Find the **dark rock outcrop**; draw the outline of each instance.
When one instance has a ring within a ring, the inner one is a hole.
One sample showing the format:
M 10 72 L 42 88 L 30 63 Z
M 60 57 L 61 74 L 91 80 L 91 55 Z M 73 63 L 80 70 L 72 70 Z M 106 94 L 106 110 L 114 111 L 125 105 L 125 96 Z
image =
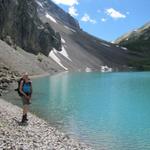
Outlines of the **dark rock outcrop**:
M 11 82 L 16 81 L 19 75 L 19 73 L 11 70 L 11 69 L 2 63 L 0 63 L 0 95 L 1 97 L 3 93 L 6 93 L 10 83 L 13 83 Z
M 59 33 L 57 33 L 52 29 L 50 25 L 46 23 L 44 24 L 41 22 L 37 15 L 37 5 L 34 0 L 0 0 L 0 38 L 5 41 L 10 45 L 17 45 L 24 49 L 25 50 L 31 53 L 37 54 L 40 52 L 46 55 L 48 55 L 50 51 L 53 47 L 60 51 L 61 47 L 61 41 Z

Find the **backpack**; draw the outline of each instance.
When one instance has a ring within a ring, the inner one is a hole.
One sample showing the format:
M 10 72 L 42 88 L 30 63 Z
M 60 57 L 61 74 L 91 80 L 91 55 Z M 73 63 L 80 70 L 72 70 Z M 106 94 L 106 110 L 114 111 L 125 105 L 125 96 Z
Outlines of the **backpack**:
M 20 92 L 19 88 L 20 90 L 20 86 L 22 79 L 24 81 L 23 78 L 21 78 L 17 81 L 18 83 L 18 87 L 14 90 L 17 91 L 19 96 L 22 97 L 24 95 Z M 24 82 L 22 83 L 24 84 Z

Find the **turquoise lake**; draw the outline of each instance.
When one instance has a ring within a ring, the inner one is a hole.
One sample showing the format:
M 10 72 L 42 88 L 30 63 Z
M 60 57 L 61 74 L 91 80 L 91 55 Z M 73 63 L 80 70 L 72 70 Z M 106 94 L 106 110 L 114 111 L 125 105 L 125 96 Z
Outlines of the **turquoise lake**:
M 33 80 L 33 88 L 34 92 L 32 100 L 31 112 L 32 112 L 48 121 L 51 125 L 56 127 L 74 138 L 78 139 L 86 143 L 92 147 L 97 150 L 150 150 L 150 72 L 144 72 L 140 73 L 136 72 L 132 73 L 95 73 L 64 73 L 49 77 L 45 77 Z

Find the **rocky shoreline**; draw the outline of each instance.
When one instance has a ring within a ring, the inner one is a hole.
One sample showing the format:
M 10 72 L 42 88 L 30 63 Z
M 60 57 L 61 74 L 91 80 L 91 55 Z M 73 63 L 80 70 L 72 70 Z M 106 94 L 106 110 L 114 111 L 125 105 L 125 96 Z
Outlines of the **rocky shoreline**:
M 29 117 L 29 124 L 24 126 L 20 126 L 20 122 L 22 114 L 22 109 L 2 99 L 1 100 L 1 96 L 5 96 L 8 91 L 9 93 L 10 86 L 16 84 L 16 82 L 20 77 L 20 73 L 16 71 L 14 71 L 9 67 L 1 62 L 0 65 L 0 146 L 0 150 L 49 150 L 91 150 L 92 148 L 76 140 L 72 139 L 67 135 L 58 131 L 56 128 L 52 127 L 45 121 L 30 113 L 29 114 L 28 119 Z M 40 76 L 30 76 L 34 78 Z M 47 74 L 44 74 L 41 76 L 45 75 L 49 75 Z
M 17 106 L 11 104 L 1 99 L 0 100 L 0 104 L 1 102 L 0 109 L 0 149 L 15 150 L 31 150 L 35 149 L 40 150 L 91 150 L 92 148 L 71 138 L 63 133 L 59 132 L 56 128 L 51 127 L 47 122 L 41 119 L 30 113 L 29 114 L 29 124 L 26 126 L 20 126 L 18 123 L 20 120 L 22 109 Z

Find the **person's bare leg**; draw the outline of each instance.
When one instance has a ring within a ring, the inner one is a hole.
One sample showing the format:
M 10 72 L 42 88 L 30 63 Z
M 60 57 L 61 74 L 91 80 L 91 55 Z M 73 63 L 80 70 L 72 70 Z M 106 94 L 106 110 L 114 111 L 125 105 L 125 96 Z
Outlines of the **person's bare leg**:
M 23 108 L 23 115 L 27 114 L 28 110 L 28 105 L 24 105 Z

